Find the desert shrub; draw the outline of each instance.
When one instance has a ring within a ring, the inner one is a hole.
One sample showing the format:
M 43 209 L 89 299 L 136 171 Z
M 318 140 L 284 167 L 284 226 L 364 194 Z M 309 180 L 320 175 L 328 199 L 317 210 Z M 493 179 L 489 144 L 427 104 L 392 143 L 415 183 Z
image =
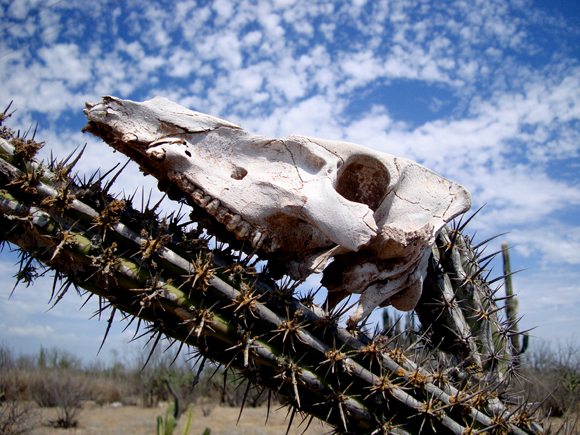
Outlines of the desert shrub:
M 90 376 L 87 380 L 87 397 L 101 405 L 117 402 L 121 402 L 125 404 L 134 404 L 131 399 L 134 395 L 135 386 L 130 383 L 120 379 L 107 377 L 107 373 L 103 373 L 96 376 Z
M 539 342 L 530 351 L 525 354 L 523 375 L 528 379 L 524 386 L 530 401 L 540 404 L 544 414 L 554 417 L 562 417 L 580 411 L 580 345 L 573 339 L 564 344 L 559 344 L 555 350 L 550 342 Z
M 23 356 L 16 357 L 8 346 L 0 346 L 0 402 L 9 401 L 18 401 L 29 400 L 29 387 L 30 375 L 34 370 L 35 366 L 32 362 L 31 358 Z
M 0 371 L 0 397 L 0 403 L 4 401 L 9 401 L 26 400 L 28 397 L 28 387 L 27 376 L 20 371 L 13 368 L 2 368 Z
M 33 428 L 33 423 L 36 419 L 35 413 L 28 402 L 19 402 L 12 400 L 5 400 L 0 403 L 0 435 L 19 435 L 29 433 Z
M 7 370 L 0 370 L 0 392 L 3 398 L 0 398 L 0 402 L 7 401 L 23 401 L 29 399 L 29 389 L 30 373 L 17 369 L 11 369 Z
M 27 399 L 28 389 L 28 384 L 26 374 L 19 369 L 18 362 L 10 348 L 6 346 L 0 346 L 0 435 L 16 435 L 28 433 L 33 427 L 31 422 L 35 421 L 35 415 L 29 403 L 22 401 Z
M 67 369 L 40 369 L 36 372 L 35 380 L 30 384 L 31 396 L 36 403 L 42 407 L 55 407 L 57 410 L 57 419 L 51 422 L 52 425 L 65 428 L 74 427 L 78 426 L 78 417 L 82 408 L 82 401 L 90 398 L 86 378 L 82 373 L 78 373 Z
M 133 375 L 125 366 L 118 362 L 110 366 L 98 365 L 96 364 L 83 368 L 82 373 L 85 375 L 87 383 L 87 393 L 90 399 L 95 401 L 101 405 L 116 402 L 133 405 L 137 404 L 136 398 L 139 392 L 139 388 L 137 381 Z

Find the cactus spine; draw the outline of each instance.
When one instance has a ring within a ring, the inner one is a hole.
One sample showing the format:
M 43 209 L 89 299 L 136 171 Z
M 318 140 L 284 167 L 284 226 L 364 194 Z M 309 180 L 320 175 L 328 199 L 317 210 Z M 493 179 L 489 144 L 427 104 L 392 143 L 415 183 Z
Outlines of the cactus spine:
M 360 329 L 347 330 L 338 326 L 341 308 L 319 315 L 313 310 L 311 294 L 295 295 L 293 282 L 275 283 L 251 267 L 252 257 L 244 257 L 219 242 L 216 249 L 208 249 L 208 238 L 201 226 L 180 224 L 181 216 L 158 217 L 155 208 L 133 209 L 132 198 L 116 199 L 107 193 L 112 184 L 96 178 L 83 182 L 70 174 L 78 157 L 41 164 L 32 155 L 41 145 L 32 139 L 18 138 L 5 128 L 1 132 L 0 176 L 5 187 L 0 190 L 0 238 L 20 247 L 22 260 L 18 280 L 32 279 L 35 267 L 47 267 L 55 271 L 55 283 L 52 298 L 57 303 L 70 288 L 83 289 L 100 298 L 102 311 L 110 311 L 109 326 L 118 312 L 136 321 L 157 345 L 164 336 L 172 344 L 192 346 L 201 360 L 210 359 L 237 371 L 247 380 L 247 388 L 273 391 L 286 398 L 291 411 L 290 425 L 297 414 L 305 419 L 315 416 L 335 427 L 337 433 L 382 433 L 405 434 L 431 433 L 472 434 L 484 431 L 501 434 L 538 433 L 527 406 L 508 408 L 497 396 L 505 383 L 511 359 L 509 340 L 504 339 L 505 326 L 497 318 L 493 296 L 468 238 L 460 234 L 460 228 L 443 230 L 434 248 L 425 293 L 416 311 L 425 331 L 414 342 L 403 346 L 379 332 L 369 337 Z

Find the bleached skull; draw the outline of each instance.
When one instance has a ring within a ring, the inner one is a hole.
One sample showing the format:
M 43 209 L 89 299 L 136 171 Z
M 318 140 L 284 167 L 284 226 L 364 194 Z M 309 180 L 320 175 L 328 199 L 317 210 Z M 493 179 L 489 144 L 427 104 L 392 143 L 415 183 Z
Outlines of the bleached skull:
M 464 188 L 409 160 L 374 151 L 355 144 L 297 136 L 273 139 L 248 133 L 233 123 L 186 109 L 161 97 L 140 103 L 105 96 L 100 104 L 88 104 L 85 113 L 89 122 L 84 130 L 93 133 L 137 162 L 145 172 L 155 176 L 163 189 L 177 186 L 193 204 L 203 208 L 239 240 L 248 240 L 261 257 L 280 264 L 294 279 L 303 279 L 311 273 L 324 271 L 323 283 L 329 290 L 329 300 L 334 303 L 348 293 L 361 293 L 358 310 L 351 316 L 351 323 L 357 323 L 376 307 L 390 304 L 401 310 L 412 310 L 420 297 L 430 249 L 438 231 L 450 220 L 470 208 L 470 195 Z

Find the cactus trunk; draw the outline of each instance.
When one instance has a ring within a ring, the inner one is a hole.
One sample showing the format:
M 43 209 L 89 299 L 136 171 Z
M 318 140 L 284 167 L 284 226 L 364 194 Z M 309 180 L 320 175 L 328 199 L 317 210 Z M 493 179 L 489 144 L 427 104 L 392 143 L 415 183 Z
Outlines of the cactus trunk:
M 45 166 L 33 159 L 34 150 L 41 146 L 32 140 L 16 138 L 4 127 L 1 140 L 0 176 L 5 187 L 0 190 L 0 238 L 22 249 L 22 267 L 17 278 L 28 279 L 34 266 L 51 268 L 55 274 L 55 303 L 71 288 L 81 288 L 100 297 L 103 310 L 111 310 L 109 325 L 118 311 L 139 321 L 157 344 L 163 337 L 195 348 L 201 359 L 207 358 L 236 370 L 248 380 L 248 386 L 269 390 L 285 397 L 294 415 L 319 417 L 342 433 L 390 433 L 401 434 L 436 433 L 465 434 L 488 430 L 500 434 L 537 433 L 540 429 L 530 418 L 528 405 L 509 409 L 497 396 L 507 384 L 511 368 L 511 343 L 497 317 L 492 292 L 484 278 L 469 239 L 449 227 L 441 232 L 434 248 L 424 294 L 417 311 L 425 333 L 411 344 L 402 346 L 387 334 L 368 336 L 359 329 L 346 330 L 338 325 L 340 309 L 325 313 L 313 306 L 311 295 L 294 295 L 294 284 L 278 285 L 250 266 L 251 257 L 240 257 L 225 244 L 209 250 L 208 237 L 198 225 L 183 226 L 176 215 L 161 220 L 152 209 L 134 210 L 130 199 L 114 199 L 100 180 L 81 182 L 70 175 L 74 163 L 54 161 Z

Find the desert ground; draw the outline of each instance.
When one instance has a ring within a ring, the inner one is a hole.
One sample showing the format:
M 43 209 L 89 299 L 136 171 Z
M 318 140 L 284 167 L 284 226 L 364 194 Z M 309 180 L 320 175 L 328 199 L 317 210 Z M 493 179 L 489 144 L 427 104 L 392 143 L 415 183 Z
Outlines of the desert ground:
M 133 406 L 124 406 L 116 408 L 109 405 L 101 406 L 89 403 L 85 405 L 78 418 L 79 422 L 78 427 L 69 429 L 54 428 L 49 426 L 49 422 L 56 419 L 56 410 L 50 409 L 38 409 L 39 426 L 32 430 L 31 435 L 156 435 L 156 425 L 157 415 L 165 416 L 166 403 L 162 403 L 158 408 L 145 408 Z M 245 435 L 282 435 L 286 433 L 289 419 L 286 409 L 279 409 L 279 405 L 272 405 L 267 423 L 267 407 L 249 408 L 244 410 L 238 423 L 239 408 L 215 406 L 209 416 L 204 416 L 202 408 L 197 406 L 194 410 L 194 417 L 191 435 L 202 435 L 206 427 L 211 429 L 211 435 L 224 435 L 228 434 Z M 329 426 L 320 424 L 317 420 L 313 420 L 305 435 L 319 435 L 328 433 L 332 430 Z M 288 434 L 298 435 L 303 433 L 306 423 L 300 425 L 301 418 L 297 415 Z M 181 416 L 174 434 L 180 435 L 186 416 Z

